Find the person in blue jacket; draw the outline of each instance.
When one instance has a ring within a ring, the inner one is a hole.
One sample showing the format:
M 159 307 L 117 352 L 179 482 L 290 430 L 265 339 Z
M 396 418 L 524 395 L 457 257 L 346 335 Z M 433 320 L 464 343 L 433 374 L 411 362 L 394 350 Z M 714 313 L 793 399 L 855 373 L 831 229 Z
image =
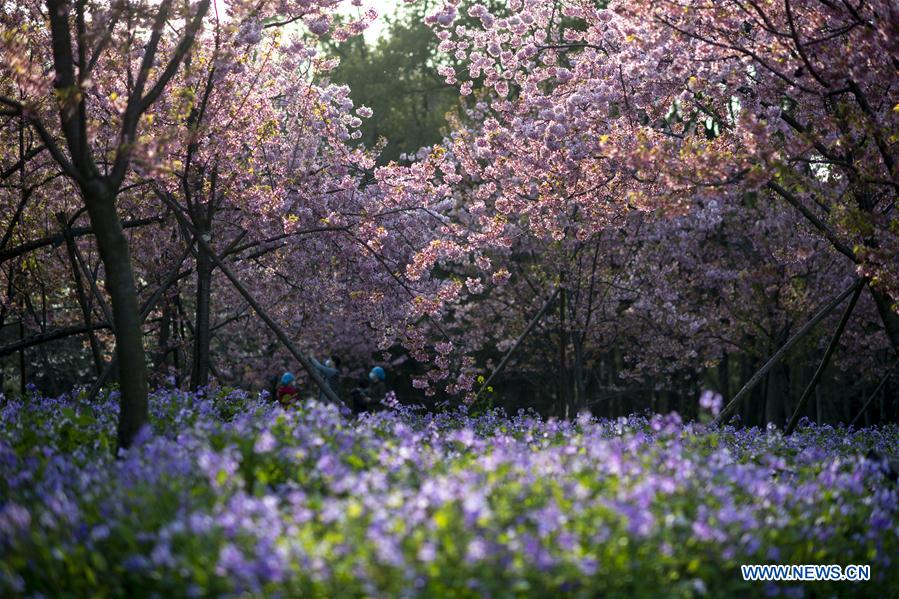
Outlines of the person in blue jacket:
M 377 412 L 382 410 L 383 406 L 381 402 L 386 392 L 384 382 L 386 379 L 386 373 L 383 368 L 379 366 L 375 366 L 368 373 L 357 380 L 356 386 L 351 393 L 351 407 L 355 415 L 359 415 L 365 412 Z
M 379 381 L 382 382 L 386 380 L 386 373 L 384 369 L 379 366 L 374 366 L 369 373 L 369 379 L 374 383 Z
M 369 396 L 373 403 L 380 404 L 387 392 L 386 379 L 386 371 L 380 366 L 374 366 L 370 371 L 368 376 L 371 383 L 369 391 Z
M 332 392 L 339 397 L 340 385 L 340 371 L 341 361 L 339 357 L 333 355 L 322 364 L 314 356 L 310 356 L 311 362 Z M 319 400 L 324 402 L 327 398 L 323 390 L 319 391 Z

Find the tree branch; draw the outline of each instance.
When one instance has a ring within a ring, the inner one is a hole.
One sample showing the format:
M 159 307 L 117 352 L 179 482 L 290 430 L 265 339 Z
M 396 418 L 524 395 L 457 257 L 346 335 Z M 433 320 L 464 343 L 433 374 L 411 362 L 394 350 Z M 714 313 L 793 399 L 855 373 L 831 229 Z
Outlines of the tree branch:
M 64 240 L 62 233 L 55 233 L 55 234 L 37 239 L 8 249 L 0 250 L 0 265 L 4 262 L 43 247 L 51 245 L 56 246 L 60 245 Z M 162 223 L 165 219 L 162 217 L 151 217 L 153 218 L 138 219 L 122 222 L 123 228 L 135 228 L 157 223 Z M 71 234 L 75 237 L 94 234 L 93 228 L 88 227 L 76 227 L 71 229 Z
M 782 197 L 795 208 L 828 239 L 837 250 L 855 262 L 857 261 L 854 251 L 848 246 L 840 240 L 835 231 L 804 205 L 799 198 L 775 182 L 770 180 L 765 187 L 772 190 Z

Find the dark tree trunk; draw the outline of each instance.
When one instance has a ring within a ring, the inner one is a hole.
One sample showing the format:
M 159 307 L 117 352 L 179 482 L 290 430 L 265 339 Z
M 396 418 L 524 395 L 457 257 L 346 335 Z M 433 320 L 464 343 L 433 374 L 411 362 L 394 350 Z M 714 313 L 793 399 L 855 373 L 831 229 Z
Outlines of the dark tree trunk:
M 559 364 L 558 397 L 559 417 L 563 419 L 567 419 L 569 414 L 568 397 L 568 388 L 567 365 L 566 349 L 567 341 L 565 327 L 566 295 L 566 290 L 561 288 L 559 296 Z
M 60 130 L 65 139 L 69 157 L 65 157 L 52 136 L 39 126 L 36 130 L 60 167 L 81 189 L 98 245 L 105 272 L 105 285 L 112 304 L 121 397 L 117 440 L 121 447 L 129 447 L 147 418 L 147 371 L 141 326 L 142 321 L 130 258 L 129 244 L 116 208 L 116 197 L 130 169 L 131 149 L 141 117 L 161 95 L 169 84 L 190 51 L 210 4 L 210 0 L 200 0 L 193 16 L 186 22 L 170 57 L 163 63 L 157 54 L 161 32 L 171 16 L 172 0 L 162 0 L 155 9 L 151 31 L 136 77 L 129 87 L 127 104 L 121 119 L 119 142 L 110 168 L 100 169 L 93 157 L 88 122 L 87 93 L 73 93 L 85 87 L 85 59 L 88 54 L 87 41 L 79 28 L 73 37 L 71 26 L 71 2 L 67 0 L 46 0 L 54 71 L 53 84 L 61 100 L 59 107 Z M 154 64 L 160 65 L 154 83 L 148 88 L 149 75 Z M 83 3 L 76 3 L 77 21 L 83 25 Z
M 573 404 L 575 413 L 587 408 L 587 374 L 583 364 L 585 360 L 583 342 L 583 335 L 579 333 L 572 335 L 573 349 L 573 359 L 574 399 Z
M 783 426 L 786 420 L 786 404 L 789 385 L 788 380 L 788 367 L 782 362 L 769 372 L 768 379 L 764 419 L 766 423 L 773 423 L 779 427 Z
M 519 336 L 514 343 L 504 355 L 498 364 L 487 378 L 481 385 L 477 393 L 476 400 L 484 390 L 490 386 L 492 381 L 502 372 L 511 357 L 518 349 L 522 344 L 525 339 L 534 329 L 542 317 L 550 308 L 559 290 L 557 289 L 544 304 L 543 306 L 531 320 L 524 330 Z
M 132 270 L 129 244 L 115 207 L 114 198 L 102 190 L 105 186 L 100 182 L 88 181 L 83 190 L 88 211 L 105 270 L 105 287 L 111 301 L 114 323 L 120 392 L 120 416 L 118 426 L 118 438 L 120 447 L 129 447 L 140 429 L 147 420 L 148 404 L 147 368 L 145 358 L 138 298 Z
M 197 278 L 193 362 L 191 377 L 191 388 L 196 389 L 207 386 L 209 382 L 210 362 L 210 341 L 211 337 L 210 320 L 211 288 L 211 279 L 213 268 L 212 260 L 202 246 L 198 245 L 197 250 Z
M 227 278 L 274 334 L 306 371 L 312 380 L 329 400 L 336 405 L 341 406 L 345 405 L 338 396 L 328 385 L 308 358 L 299 351 L 282 327 L 273 319 L 269 315 L 222 259 L 212 253 L 213 251 L 206 240 L 197 233 L 185 216 L 181 212 L 181 208 L 168 195 L 160 193 L 159 197 L 170 207 L 182 226 L 189 232 L 194 241 L 208 253 L 210 258 L 215 265 Z
M 175 299 L 175 311 L 177 324 L 175 329 L 178 336 L 178 344 L 173 357 L 177 374 L 177 386 L 180 388 L 183 382 L 189 377 L 189 373 L 188 368 L 192 365 L 187 363 L 188 360 L 187 351 L 184 351 L 188 334 L 188 328 L 189 324 L 183 303 L 179 294 Z
M 824 355 L 820 363 L 808 385 L 799 400 L 794 413 L 790 420 L 786 429 L 786 434 L 791 434 L 795 429 L 802 414 L 802 410 L 822 377 L 832 355 L 835 350 L 856 305 L 858 299 L 862 291 L 862 287 L 858 287 L 854 293 L 847 307 L 844 312 L 836 329 L 828 345 Z
M 885 329 L 886 334 L 895 353 L 899 356 L 899 314 L 893 308 L 894 303 L 886 294 L 872 286 L 869 285 L 869 289 L 874 300 Z
M 821 392 L 821 387 L 819 386 L 815 388 L 815 422 L 819 425 L 823 424 L 823 408 Z
M 764 424 L 773 423 L 780 428 L 784 426 L 789 415 L 788 404 L 790 393 L 790 371 L 786 360 L 782 360 L 768 373 L 766 406 L 764 416 Z M 790 338 L 789 330 L 785 329 L 776 334 L 776 347 L 784 347 Z
M 154 362 L 154 368 L 157 378 L 164 379 L 168 373 L 169 356 L 170 352 L 171 334 L 173 324 L 172 319 L 172 310 L 169 302 L 165 301 L 162 308 L 162 316 L 159 328 L 158 342 L 158 346 Z
M 739 353 L 739 378 L 737 382 L 738 387 L 742 381 L 748 380 L 752 376 L 753 372 L 752 366 L 750 362 L 751 357 L 744 353 Z M 755 401 L 748 401 L 743 403 L 738 409 L 741 423 L 745 426 L 752 426 L 751 417 L 750 404 L 755 404 L 757 400 L 754 397 Z
M 718 423 L 726 422 L 739 407 L 740 400 L 750 393 L 761 381 L 766 379 L 767 373 L 776 366 L 788 351 L 801 339 L 807 334 L 825 317 L 861 286 L 867 284 L 865 279 L 859 278 L 849 287 L 823 307 L 775 352 L 741 389 L 733 399 L 726 405 L 717 418 Z
M 729 401 L 731 396 L 730 393 L 730 362 L 729 357 L 726 353 L 719 364 L 718 369 L 719 387 L 720 385 L 719 393 L 721 393 L 725 402 Z
M 23 397 L 27 390 L 27 369 L 26 351 L 24 347 L 19 352 L 19 364 L 20 386 L 20 393 Z M 25 339 L 24 323 L 20 319 L 19 326 L 19 333 L 21 341 Z

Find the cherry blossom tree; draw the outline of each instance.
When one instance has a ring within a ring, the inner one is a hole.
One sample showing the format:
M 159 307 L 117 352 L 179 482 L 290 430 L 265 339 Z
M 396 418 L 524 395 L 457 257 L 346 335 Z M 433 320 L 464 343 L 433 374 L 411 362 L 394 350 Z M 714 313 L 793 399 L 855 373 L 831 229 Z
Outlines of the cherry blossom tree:
M 110 300 L 119 371 L 128 375 L 118 377 L 121 393 L 120 444 L 128 446 L 146 419 L 147 376 L 139 305 L 129 245 L 117 204 L 122 190 L 154 175 L 166 145 L 182 125 L 176 110 L 169 121 L 154 120 L 152 111 L 159 100 L 171 94 L 168 104 L 191 114 L 192 100 L 189 93 L 175 94 L 171 84 L 181 68 L 189 64 L 208 21 L 228 21 L 218 39 L 224 64 L 239 55 L 230 48 L 259 42 L 264 28 L 303 21 L 311 33 L 321 34 L 329 29 L 335 2 L 234 2 L 227 5 L 227 15 L 210 14 L 210 0 L 182 4 L 164 0 L 157 5 L 127 1 L 110 3 L 60 0 L 45 3 L 20 3 L 4 6 L 2 15 L 4 66 L 3 115 L 20 118 L 35 132 L 61 172 L 73 182 L 84 202 L 103 262 L 104 286 Z M 357 32 L 365 23 L 355 22 L 342 27 L 343 35 Z
M 465 9 L 478 23 L 458 23 L 459 4 L 448 2 L 429 18 L 442 41 L 440 49 L 458 59 L 467 59 L 467 69 L 441 68 L 446 80 L 481 98 L 473 129 L 459 131 L 449 140 L 458 171 L 442 175 L 444 182 L 471 180 L 482 202 L 477 241 L 509 245 L 516 230 L 560 242 L 570 238 L 585 241 L 633 211 L 672 217 L 714 202 L 727 207 L 761 201 L 795 211 L 867 280 L 885 331 L 894 348 L 899 347 L 893 268 L 897 249 L 892 212 L 896 195 L 895 150 L 895 45 L 896 11 L 887 3 L 869 3 L 858 9 L 837 3 L 789 2 L 782 5 L 755 3 L 611 3 L 518 1 L 497 12 L 477 3 Z

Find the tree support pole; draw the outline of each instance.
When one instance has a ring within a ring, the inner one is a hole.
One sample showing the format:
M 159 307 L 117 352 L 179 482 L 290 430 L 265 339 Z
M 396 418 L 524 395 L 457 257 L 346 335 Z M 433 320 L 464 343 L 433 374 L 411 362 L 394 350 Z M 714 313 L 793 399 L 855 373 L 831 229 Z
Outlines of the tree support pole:
M 106 319 L 112 326 L 113 334 L 115 334 L 113 315 L 112 310 L 101 292 L 97 283 L 97 279 L 91 271 L 79 248 L 73 242 L 72 249 L 75 259 L 80 267 L 83 274 L 87 279 L 94 297 L 96 298 L 97 304 Z
M 85 334 L 88 340 L 91 350 L 97 375 L 101 375 L 103 368 L 102 352 L 93 329 L 93 320 L 90 306 L 85 293 L 81 273 L 81 269 L 76 255 L 77 249 L 74 238 L 71 234 L 65 214 L 61 212 L 56 215 L 61 226 L 67 248 L 68 255 L 75 285 L 78 302 L 81 308 L 86 328 Z M 108 315 L 106 322 L 110 322 Z
M 855 307 L 863 288 L 863 284 L 856 287 L 856 288 L 846 308 L 817 369 L 808 384 L 799 400 L 792 416 L 785 430 L 785 435 L 791 435 L 795 430 L 803 409 L 827 367 Z
M 893 373 L 897 365 L 899 365 L 899 360 L 897 360 L 888 370 L 864 404 L 861 409 L 851 422 L 849 426 L 854 426 L 864 414 L 890 377 Z
M 190 247 L 181 254 L 176 266 L 148 300 L 144 305 L 140 314 L 140 322 L 143 323 L 155 307 L 156 304 L 165 292 L 174 282 L 180 278 L 179 273 L 181 265 L 190 253 Z M 94 383 L 88 393 L 88 401 L 92 400 L 96 396 L 112 375 L 117 363 L 116 355 L 113 353 L 113 358 L 106 366 L 104 370 Z
M 475 402 L 492 382 L 503 370 L 511 357 L 549 309 L 556 297 L 560 292 L 562 288 L 557 288 L 547 300 L 542 307 L 529 323 L 523 332 L 517 339 L 513 345 L 506 353 L 503 357 L 500 362 L 479 389 L 475 397 Z
M 298 351 L 286 333 L 276 321 L 270 317 L 254 297 L 244 286 L 239 279 L 226 263 L 218 257 L 206 241 L 202 238 L 181 211 L 181 207 L 163 191 L 157 189 L 157 194 L 171 209 L 182 226 L 229 280 L 235 288 L 244 298 L 247 302 L 306 371 L 314 382 L 329 400 L 337 405 L 343 405 L 342 401 L 326 383 L 317 370 L 305 356 Z
M 835 309 L 851 294 L 866 283 L 866 279 L 860 277 L 854 283 L 821 309 L 760 368 L 725 407 L 714 422 L 719 425 L 725 422 L 732 416 L 742 400 L 750 393 L 773 367 L 777 365 L 789 350 L 822 320 Z

